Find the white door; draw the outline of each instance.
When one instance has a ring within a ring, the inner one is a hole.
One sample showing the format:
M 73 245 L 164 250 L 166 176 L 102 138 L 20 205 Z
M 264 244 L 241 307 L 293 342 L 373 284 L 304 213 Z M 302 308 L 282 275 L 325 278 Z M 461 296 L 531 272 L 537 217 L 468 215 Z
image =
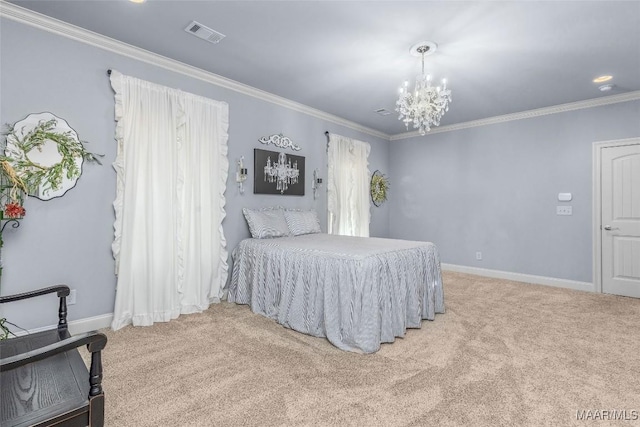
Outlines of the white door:
M 601 214 L 602 222 L 601 226 L 602 240 L 602 292 L 640 298 L 640 144 L 602 148 L 601 164 Z

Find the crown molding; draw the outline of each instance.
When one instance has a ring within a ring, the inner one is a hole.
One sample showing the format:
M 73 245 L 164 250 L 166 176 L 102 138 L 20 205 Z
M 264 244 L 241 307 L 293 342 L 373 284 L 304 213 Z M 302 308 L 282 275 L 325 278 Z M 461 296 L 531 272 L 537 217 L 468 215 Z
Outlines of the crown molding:
M 335 124 L 376 137 L 386 140 L 390 140 L 390 135 L 311 107 L 241 83 L 236 81 L 131 45 L 50 17 L 7 2 L 4 0 L 0 0 L 0 16 L 58 35 L 115 53 L 127 57 L 194 78 L 227 89 L 296 111 Z
M 425 136 L 432 134 L 454 131 L 474 127 L 503 123 L 516 120 L 527 119 L 547 115 L 560 113 L 601 106 L 631 101 L 640 100 L 640 90 L 619 94 L 563 104 L 493 117 L 444 126 L 431 129 Z M 389 141 L 400 140 L 420 136 L 419 131 L 412 131 L 390 136 Z

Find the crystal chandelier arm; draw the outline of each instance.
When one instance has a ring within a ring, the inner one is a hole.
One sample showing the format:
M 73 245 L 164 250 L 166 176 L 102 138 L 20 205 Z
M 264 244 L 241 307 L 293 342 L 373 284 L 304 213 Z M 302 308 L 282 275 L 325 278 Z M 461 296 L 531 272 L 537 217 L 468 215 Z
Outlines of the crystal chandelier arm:
M 405 82 L 405 90 L 401 88 L 399 97 L 396 103 L 396 110 L 399 114 L 398 119 L 404 122 L 408 130 L 411 121 L 414 128 L 418 129 L 420 134 L 423 135 L 430 130 L 431 126 L 439 126 L 441 118 L 448 109 L 448 105 L 451 100 L 451 92 L 447 87 L 447 83 L 446 79 L 442 79 L 442 86 L 432 86 L 432 76 L 425 73 L 425 56 L 434 52 L 437 46 L 434 42 L 420 42 L 411 47 L 411 53 L 415 56 L 421 56 L 421 68 L 422 74 L 416 78 L 414 93 L 409 92 L 408 87 L 408 82 Z

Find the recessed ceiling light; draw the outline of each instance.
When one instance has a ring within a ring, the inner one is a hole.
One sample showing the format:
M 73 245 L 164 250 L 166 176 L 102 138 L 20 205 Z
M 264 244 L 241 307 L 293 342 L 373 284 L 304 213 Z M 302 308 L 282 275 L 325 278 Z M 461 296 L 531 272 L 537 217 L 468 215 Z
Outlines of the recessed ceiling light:
M 610 75 L 603 75 L 593 79 L 593 82 L 596 83 L 602 83 L 611 80 L 613 77 Z
M 134 3 L 143 3 L 147 0 L 128 0 Z

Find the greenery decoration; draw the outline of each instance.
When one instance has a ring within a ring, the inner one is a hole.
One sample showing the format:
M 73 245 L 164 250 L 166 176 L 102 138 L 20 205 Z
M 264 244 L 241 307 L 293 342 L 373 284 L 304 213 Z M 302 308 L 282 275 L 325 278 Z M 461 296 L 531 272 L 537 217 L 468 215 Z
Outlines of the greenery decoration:
M 74 180 L 80 177 L 81 172 L 79 159 L 101 164 L 96 155 L 86 150 L 83 144 L 71 130 L 61 132 L 57 128 L 57 120 L 54 115 L 52 119 L 38 121 L 31 129 L 27 130 L 25 125 L 16 130 L 15 125 L 6 125 L 7 129 L 3 134 L 4 138 L 0 147 L 0 281 L 2 276 L 1 252 L 3 244 L 2 234 L 6 226 L 11 223 L 13 228 L 17 228 L 21 219 L 25 216 L 24 202 L 26 195 L 41 196 L 60 188 L 64 179 Z M 61 157 L 59 162 L 46 166 L 33 161 L 28 155 L 35 150 L 42 151 L 44 145 L 54 142 Z M 11 332 L 5 324 L 12 324 L 4 318 L 0 318 L 0 340 L 6 339 Z
M 5 318 L 0 318 L 0 340 L 3 340 L 8 338 L 9 336 L 10 330 L 5 326 L 6 320 Z
M 370 189 L 371 197 L 374 205 L 378 207 L 387 200 L 390 184 L 387 177 L 379 171 L 375 171 L 372 176 L 371 180 Z
M 26 192 L 26 187 L 20 178 L 18 178 L 10 164 L 3 160 L 0 160 L 0 281 L 2 276 L 2 266 L 1 253 L 3 245 L 2 233 L 5 227 L 8 223 L 12 223 L 13 227 L 17 227 L 19 224 L 18 220 L 22 219 L 26 213 L 23 204 Z M 5 323 L 10 323 L 4 318 L 0 318 L 0 340 L 8 339 L 10 332 Z
M 0 162 L 0 280 L 2 273 L 1 252 L 3 245 L 2 233 L 6 225 L 11 222 L 14 228 L 19 226 L 18 220 L 22 219 L 27 212 L 23 206 L 26 193 L 26 187 L 23 181 L 16 175 L 15 171 L 7 161 L 3 159 Z
M 19 182 L 18 186 L 29 195 L 38 195 L 41 190 L 44 195 L 51 190 L 59 190 L 64 177 L 72 180 L 80 176 L 81 172 L 76 159 L 82 159 L 101 164 L 96 155 L 86 150 L 82 142 L 78 140 L 75 134 L 71 131 L 62 132 L 56 131 L 57 122 L 56 117 L 48 120 L 41 120 L 31 129 L 25 132 L 23 127 L 21 136 L 16 130 L 14 125 L 7 125 L 5 152 L 0 157 L 3 166 L 3 170 L 16 177 Z M 42 151 L 44 144 L 51 142 L 56 143 L 58 152 L 61 156 L 61 160 L 50 166 L 44 166 L 30 159 L 28 154 L 34 150 Z M 8 153 L 8 146 L 14 147 Z

